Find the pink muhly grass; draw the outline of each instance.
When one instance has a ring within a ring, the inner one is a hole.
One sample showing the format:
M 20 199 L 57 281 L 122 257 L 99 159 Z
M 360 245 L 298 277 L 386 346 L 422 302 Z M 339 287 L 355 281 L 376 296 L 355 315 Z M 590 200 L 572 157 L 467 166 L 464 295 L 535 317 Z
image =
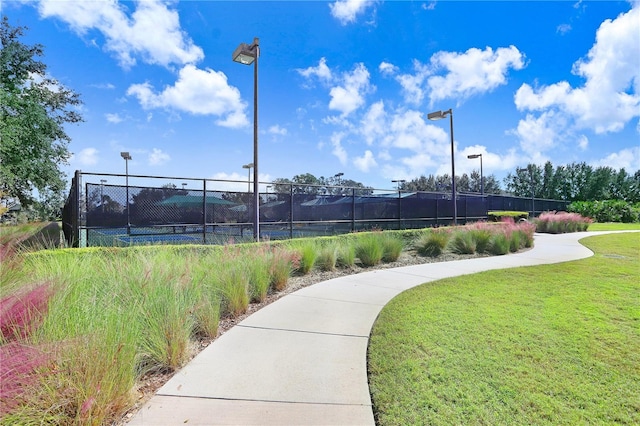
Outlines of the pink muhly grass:
M 586 218 L 577 213 L 559 212 L 552 212 L 544 212 L 536 219 L 536 223 L 538 232 L 556 233 L 560 233 L 581 231 L 585 231 L 593 220 L 589 218 Z
M 49 283 L 45 283 L 33 288 L 21 295 L 11 295 L 0 300 L 0 335 L 3 341 L 11 341 L 27 338 L 40 324 L 48 309 L 49 298 L 53 295 Z
M 50 356 L 35 347 L 15 342 L 10 342 L 0 347 L 0 415 L 6 414 L 20 405 L 23 394 L 40 380 L 40 376 L 36 371 L 50 362 Z

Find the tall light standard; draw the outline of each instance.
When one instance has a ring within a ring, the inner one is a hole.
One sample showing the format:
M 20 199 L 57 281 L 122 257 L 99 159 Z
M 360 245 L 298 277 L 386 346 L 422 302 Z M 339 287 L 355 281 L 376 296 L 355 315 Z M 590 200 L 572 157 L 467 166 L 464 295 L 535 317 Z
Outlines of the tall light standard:
M 103 213 L 104 211 L 104 198 L 103 189 L 104 185 L 107 181 L 106 179 L 102 179 L 100 180 L 101 184 L 101 188 L 100 192 L 101 196 L 101 207 Z
M 453 212 L 453 222 L 455 226 L 457 223 L 457 207 L 456 192 L 455 171 L 454 148 L 453 118 L 453 114 L 452 109 L 445 111 L 436 111 L 428 114 L 427 117 L 430 120 L 438 120 L 444 118 L 449 114 L 450 120 L 451 150 L 451 158 L 452 180 L 452 190 Z
M 481 181 L 481 195 L 484 195 L 484 191 L 483 172 L 483 167 L 482 154 L 474 154 L 466 156 L 469 159 L 473 159 L 480 158 L 480 163 L 481 169 L 480 167 Z
M 401 202 L 402 198 L 401 197 L 400 184 L 404 183 L 407 181 L 403 179 L 398 179 L 396 180 L 392 180 L 392 183 L 396 183 L 396 185 L 398 193 L 398 207 L 397 211 L 398 219 L 398 229 L 401 229 L 401 222 L 402 218 L 401 213 L 402 213 L 401 208 Z
M 127 233 L 129 236 L 130 232 L 130 226 L 131 228 L 130 221 L 129 191 L 128 176 L 128 161 L 133 159 L 132 158 L 129 152 L 121 152 L 121 157 L 125 160 L 126 172 L 126 200 L 127 222 Z
M 258 170 L 258 60 L 260 53 L 259 42 L 259 38 L 255 37 L 252 44 L 241 43 L 235 50 L 232 55 L 232 61 L 247 65 L 254 64 L 254 157 L 253 161 L 254 175 L 254 216 L 253 220 L 254 224 L 254 239 L 259 242 L 259 193 Z
M 396 183 L 398 193 L 400 190 L 400 184 L 404 183 L 407 181 L 403 179 L 399 179 L 401 180 L 392 180 L 392 183 Z
M 251 170 L 254 166 L 253 162 L 242 166 L 242 168 L 247 169 L 248 169 L 248 192 L 251 192 Z

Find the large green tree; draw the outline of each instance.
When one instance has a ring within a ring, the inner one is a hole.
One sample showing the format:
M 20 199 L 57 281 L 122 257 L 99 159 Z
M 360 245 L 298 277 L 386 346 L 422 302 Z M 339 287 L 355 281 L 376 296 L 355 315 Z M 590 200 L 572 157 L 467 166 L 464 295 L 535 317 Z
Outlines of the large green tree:
M 447 174 L 435 176 L 431 174 L 426 177 L 424 175 L 401 184 L 400 189 L 404 191 L 446 192 L 451 191 L 451 177 Z M 481 183 L 481 176 L 479 172 L 475 170 L 470 174 L 456 175 L 456 191 L 462 193 L 480 193 L 482 188 Z M 493 174 L 488 176 L 482 176 L 484 183 L 484 194 L 501 194 L 500 184 Z
M 65 87 L 46 73 L 47 65 L 38 59 L 44 55 L 43 45 L 37 44 L 30 46 L 22 43 L 19 38 L 24 35 L 25 27 L 12 27 L 5 15 L 0 25 L 0 190 L 4 197 L 18 199 L 23 207 L 38 206 L 45 217 L 49 216 L 59 208 L 64 195 L 65 177 L 60 168 L 69 158 L 68 144 L 71 140 L 64 128 L 65 123 L 76 123 L 83 120 L 77 109 L 81 102 L 78 94 Z
M 640 170 L 631 175 L 623 168 L 617 171 L 607 166 L 594 167 L 583 162 L 553 167 L 552 163 L 548 161 L 542 168 L 534 164 L 529 164 L 524 168 L 519 168 L 513 173 L 509 173 L 505 179 L 506 189 L 517 196 L 530 197 L 534 193 L 536 198 L 559 199 L 570 201 L 592 201 L 618 199 L 634 203 L 640 201 Z

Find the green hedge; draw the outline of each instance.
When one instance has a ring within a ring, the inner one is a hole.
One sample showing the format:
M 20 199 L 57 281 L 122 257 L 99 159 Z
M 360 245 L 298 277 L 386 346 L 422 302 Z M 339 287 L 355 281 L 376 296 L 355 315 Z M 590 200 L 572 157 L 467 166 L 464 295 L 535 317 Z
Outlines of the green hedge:
M 640 222 L 640 203 L 633 204 L 623 200 L 605 200 L 601 201 L 579 201 L 573 202 L 568 206 L 567 211 L 577 213 L 583 216 L 592 218 L 594 221 L 602 223 L 607 222 L 618 222 L 629 223 Z
M 489 211 L 488 216 L 489 220 L 497 222 L 501 221 L 505 218 L 513 218 L 516 222 L 521 219 L 528 219 L 530 213 L 521 211 Z

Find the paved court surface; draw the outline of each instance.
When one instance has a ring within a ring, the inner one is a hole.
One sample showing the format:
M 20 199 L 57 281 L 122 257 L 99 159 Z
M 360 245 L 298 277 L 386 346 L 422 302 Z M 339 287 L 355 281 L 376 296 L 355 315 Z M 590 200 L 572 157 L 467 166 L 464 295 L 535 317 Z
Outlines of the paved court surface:
M 534 249 L 512 255 L 419 265 L 366 272 L 325 281 L 299 290 L 278 300 L 253 314 L 224 334 L 204 350 L 162 387 L 157 393 L 128 423 L 135 425 L 373 425 L 374 420 L 366 373 L 366 353 L 369 333 L 378 314 L 384 305 L 400 292 L 429 281 L 490 270 L 564 262 L 592 256 L 592 252 L 578 243 L 579 239 L 599 233 L 586 232 L 558 235 L 536 234 Z

